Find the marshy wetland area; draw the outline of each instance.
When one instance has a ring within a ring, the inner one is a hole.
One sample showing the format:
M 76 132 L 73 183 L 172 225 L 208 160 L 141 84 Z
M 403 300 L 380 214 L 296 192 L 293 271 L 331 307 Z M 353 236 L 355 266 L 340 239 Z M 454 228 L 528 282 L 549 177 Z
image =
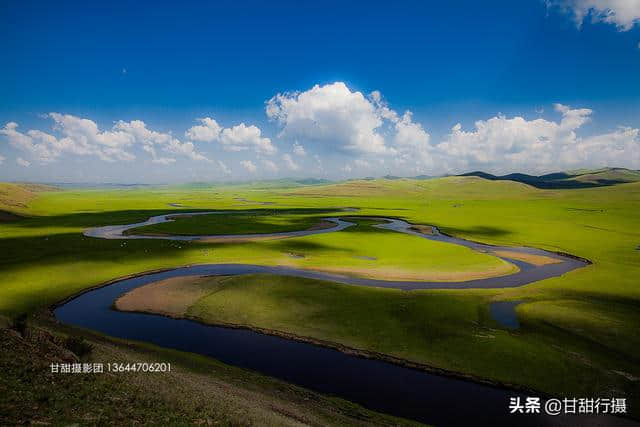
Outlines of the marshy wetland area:
M 273 183 L 115 188 L 70 188 L 25 184 L 0 184 L 0 424 L 44 423 L 115 424 L 137 422 L 144 424 L 301 425 L 465 425 L 634 425 L 640 417 L 640 285 L 640 182 L 581 188 L 540 188 L 520 182 L 467 175 L 430 179 L 374 179 L 309 185 L 290 180 Z M 626 416 L 550 416 L 508 413 L 509 398 L 518 396 L 626 398 Z M 137 371 L 66 375 L 52 371 L 52 364 L 139 363 L 170 363 L 170 371 L 152 373 Z

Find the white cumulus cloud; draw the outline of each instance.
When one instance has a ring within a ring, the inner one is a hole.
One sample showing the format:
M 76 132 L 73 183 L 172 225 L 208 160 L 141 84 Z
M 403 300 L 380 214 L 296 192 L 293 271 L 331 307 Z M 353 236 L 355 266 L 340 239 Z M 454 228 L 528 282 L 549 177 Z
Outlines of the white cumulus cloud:
M 360 91 L 352 92 L 342 81 L 322 86 L 316 85 L 312 88 L 304 92 L 298 92 L 278 94 L 267 101 L 266 112 L 269 118 L 276 121 L 283 126 L 280 137 L 318 141 L 328 144 L 336 144 L 338 148 L 359 152 L 382 153 L 388 151 L 383 137 L 377 130 L 383 124 L 374 106 Z
M 208 117 L 197 119 L 202 125 L 193 126 L 185 132 L 185 137 L 193 141 L 198 141 L 209 142 L 217 140 L 220 134 L 222 127 L 218 124 L 216 120 Z
M 547 0 L 547 5 L 553 7 L 557 7 L 567 12 L 572 13 L 577 25 L 581 26 L 588 18 L 594 22 L 603 22 L 615 25 L 621 31 L 627 31 L 640 22 L 640 0 Z
M 424 167 L 431 165 L 431 154 L 430 136 L 420 123 L 414 121 L 412 113 L 408 110 L 401 114 L 390 108 L 379 91 L 373 91 L 368 97 L 357 91 L 351 91 L 343 81 L 322 86 L 316 85 L 307 91 L 278 94 L 267 102 L 266 111 L 268 117 L 283 127 L 278 137 L 294 139 L 293 153 L 302 155 L 306 150 L 298 143 L 298 139 L 320 144 L 328 151 L 334 151 L 357 156 L 394 156 Z
M 257 170 L 257 168 L 255 164 L 250 160 L 243 160 L 241 161 L 240 162 L 241 166 L 250 173 L 255 173 Z
M 272 143 L 271 139 L 262 135 L 261 129 L 254 125 L 247 126 L 243 122 L 237 125 L 229 128 L 224 128 L 218 124 L 216 120 L 206 117 L 197 120 L 202 124 L 190 128 L 185 132 L 185 136 L 192 141 L 211 142 L 219 142 L 225 151 L 243 151 L 251 149 L 258 153 L 272 155 L 278 150 Z
M 0 135 L 4 135 L 10 145 L 19 150 L 30 153 L 30 155 L 38 160 L 42 163 L 47 163 L 55 161 L 60 155 L 63 146 L 59 145 L 57 139 L 53 136 L 40 131 L 34 130 L 29 131 L 25 134 L 17 130 L 18 124 L 14 122 L 10 122 L 0 129 Z
M 150 154 L 153 162 L 166 165 L 175 162 L 175 158 L 159 156 L 157 149 L 172 154 L 182 155 L 195 161 L 210 161 L 205 155 L 197 151 L 192 142 L 182 142 L 169 133 L 159 132 L 149 129 L 142 120 L 134 120 L 129 122 L 121 121 L 116 122 L 111 130 L 100 130 L 96 122 L 92 120 L 71 115 L 53 112 L 45 116 L 52 119 L 54 123 L 53 129 L 59 136 L 54 135 L 38 130 L 30 130 L 25 133 L 19 132 L 17 123 L 10 122 L 0 129 L 0 134 L 5 136 L 9 144 L 21 151 L 29 153 L 31 157 L 41 163 L 49 163 L 55 161 L 64 153 L 68 153 L 83 156 L 96 156 L 102 160 L 111 162 L 118 161 L 132 161 L 137 157 L 131 151 L 133 147 L 138 146 L 144 151 Z
M 152 157 L 152 162 L 155 163 L 163 165 L 168 165 L 173 163 L 177 160 L 174 158 L 164 157 L 158 156 L 155 149 L 153 145 L 143 145 L 143 150 L 149 153 Z
M 522 117 L 509 118 L 501 116 L 475 122 L 475 129 L 470 131 L 463 130 L 461 124 L 456 124 L 444 141 L 435 147 L 432 154 L 438 165 L 448 172 L 461 172 L 477 169 L 481 169 L 499 173 L 522 171 L 543 172 L 570 168 L 612 166 L 640 167 L 640 142 L 638 138 L 638 129 L 623 127 L 612 132 L 583 138 L 576 135 L 576 131 L 589 120 L 592 113 L 590 109 L 574 109 L 557 103 L 554 109 L 562 115 L 559 122 L 542 119 L 527 120 Z
M 171 139 L 167 145 L 163 147 L 163 150 L 169 153 L 181 155 L 185 156 L 193 160 L 200 161 L 208 161 L 209 159 L 205 156 L 197 151 L 196 150 L 194 144 L 191 142 L 181 142 L 176 139 Z
M 544 115 L 542 109 L 531 119 L 519 116 L 498 115 L 480 120 L 464 128 L 459 122 L 443 137 L 433 137 L 409 110 L 400 113 L 391 108 L 378 90 L 366 96 L 338 82 L 301 92 L 278 94 L 267 102 L 266 110 L 269 118 L 277 122 L 289 152 L 272 158 L 277 151 L 273 141 L 256 126 L 242 123 L 225 129 L 210 117 L 198 119 L 198 124 L 184 132 L 186 139 L 177 138 L 171 131 L 154 130 L 141 120 L 117 121 L 109 128 L 100 128 L 95 121 L 67 114 L 52 113 L 42 116 L 53 121 L 53 131 L 23 130 L 13 121 L 0 128 L 0 142 L 5 142 L 21 155 L 19 164 L 33 163 L 48 164 L 68 155 L 89 156 L 108 162 L 131 162 L 138 157 L 159 165 L 174 165 L 181 158 L 206 164 L 192 170 L 192 174 L 208 174 L 212 168 L 229 175 L 232 171 L 221 160 L 209 158 L 201 149 L 215 143 L 226 151 L 222 159 L 233 164 L 255 152 L 254 160 L 242 160 L 234 172 L 275 174 L 286 170 L 325 174 L 382 175 L 387 173 L 406 176 L 421 174 L 461 173 L 479 169 L 495 173 L 522 172 L 533 173 L 587 167 L 617 166 L 640 169 L 640 130 L 630 126 L 621 126 L 604 133 L 588 133 L 586 124 L 595 118 L 590 108 L 577 108 L 555 103 L 551 112 Z M 0 155 L 0 163 L 7 159 Z
M 16 163 L 21 166 L 24 167 L 29 167 L 31 164 L 32 163 L 20 157 L 19 156 L 16 160 Z
M 262 136 L 259 128 L 253 125 L 247 126 L 242 123 L 231 128 L 225 128 L 221 133 L 219 140 L 225 150 L 232 151 L 241 151 L 253 148 L 256 152 L 264 154 L 273 154 L 277 151 L 270 139 Z
M 182 142 L 170 133 L 159 132 L 148 129 L 145 123 L 140 120 L 134 120 L 130 122 L 118 121 L 113 129 L 121 130 L 133 136 L 135 141 L 143 146 L 143 149 L 151 154 L 153 162 L 163 164 L 173 163 L 176 160 L 172 158 L 160 157 L 156 154 L 155 147 L 159 147 L 166 153 L 181 155 L 196 161 L 208 161 L 209 159 L 201 153 L 196 150 L 195 145 L 191 142 Z
M 298 164 L 294 161 L 291 155 L 287 153 L 285 153 L 282 157 L 283 160 L 288 169 L 294 171 L 299 169 L 300 168 Z
M 135 155 L 126 150 L 134 143 L 134 136 L 127 132 L 115 128 L 110 131 L 100 131 L 96 122 L 89 119 L 82 118 L 67 114 L 62 114 L 54 112 L 48 115 L 55 121 L 54 129 L 60 132 L 63 137 L 55 142 L 53 137 L 51 143 L 60 147 L 62 151 L 68 151 L 75 154 L 82 155 L 96 155 L 106 161 L 111 161 L 120 160 L 129 161 L 135 159 Z M 50 135 L 42 134 L 50 137 Z
M 306 152 L 303 146 L 296 141 L 297 142 L 294 142 L 292 149 L 293 153 L 297 155 L 298 156 L 305 156 L 306 154 Z

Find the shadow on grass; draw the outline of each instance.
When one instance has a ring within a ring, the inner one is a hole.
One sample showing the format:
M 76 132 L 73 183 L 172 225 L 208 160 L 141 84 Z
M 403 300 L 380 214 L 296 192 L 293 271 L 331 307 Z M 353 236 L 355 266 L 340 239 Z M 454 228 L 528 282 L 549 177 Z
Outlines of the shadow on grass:
M 27 218 L 11 225 L 18 234 L 20 228 L 29 229 L 42 228 L 43 234 L 36 236 L 22 236 L 0 237 L 0 270 L 8 271 L 14 268 L 21 268 L 46 264 L 95 261 L 105 261 L 128 264 L 133 264 L 146 260 L 175 258 L 184 253 L 185 249 L 214 249 L 226 246 L 231 243 L 199 242 L 182 242 L 158 239 L 143 239 L 113 240 L 87 237 L 78 232 L 52 232 L 48 235 L 46 228 L 71 227 L 84 229 L 90 227 L 133 223 L 143 221 L 152 216 L 173 213 L 205 211 L 216 211 L 203 209 L 175 210 L 165 209 L 161 210 L 136 210 L 90 213 L 78 213 L 62 215 Z M 256 209 L 249 210 L 237 210 L 238 215 L 246 215 L 247 226 L 259 227 L 265 215 L 285 214 L 316 215 L 335 213 L 335 209 L 284 209 L 280 210 L 268 209 L 260 210 L 262 215 L 255 215 Z M 326 246 L 318 243 L 287 241 L 270 242 L 283 250 L 298 251 L 341 250 L 341 248 Z M 239 245 L 261 244 L 260 242 L 232 243 Z M 215 263 L 215 257 L 210 262 Z
M 144 221 L 153 216 L 168 214 L 176 215 L 194 212 L 225 212 L 232 211 L 236 214 L 244 216 L 248 218 L 275 215 L 318 215 L 336 213 L 339 208 L 334 209 L 320 208 L 301 208 L 283 209 L 265 208 L 243 209 L 205 209 L 201 208 L 177 209 L 167 209 L 110 211 L 96 212 L 87 211 L 69 214 L 45 216 L 35 216 L 11 222 L 14 227 L 32 228 L 55 227 L 93 227 L 111 225 L 122 225 Z
M 355 252 L 353 250 L 340 247 L 303 240 L 296 240 L 284 239 L 282 240 L 268 242 L 271 247 L 284 252 L 304 252 L 329 251 L 349 253 Z
M 66 233 L 44 236 L 13 237 L 0 239 L 0 270 L 8 271 L 14 268 L 37 267 L 66 263 L 99 262 L 104 261 L 127 264 L 134 264 L 141 260 L 151 260 L 155 258 L 172 258 L 183 252 L 188 245 L 184 242 L 178 242 L 159 240 L 111 240 L 86 237 L 79 233 Z
M 229 259 L 221 260 L 216 257 L 216 251 L 229 245 L 246 247 L 247 255 L 258 250 L 260 245 L 265 245 L 284 253 L 289 252 L 311 254 L 328 251 L 346 256 L 354 251 L 339 247 L 317 243 L 286 239 L 276 241 L 232 243 L 183 242 L 156 239 L 114 240 L 91 238 L 75 233 L 46 236 L 9 238 L 0 240 L 0 270 L 5 274 L 28 271 L 45 271 L 50 267 L 81 265 L 92 263 L 110 268 L 117 265 L 128 266 L 139 266 L 139 272 L 153 268 L 176 267 L 188 264 L 205 264 L 230 263 Z M 53 283 L 64 281 L 65 277 L 52 276 L 44 279 Z M 252 263 L 250 259 L 239 257 L 236 262 Z M 91 277 L 94 272 L 86 271 L 87 277 Z
M 460 228 L 450 227 L 442 227 L 441 230 L 445 233 L 458 236 L 459 235 L 475 236 L 484 237 L 503 237 L 511 234 L 511 231 L 502 228 L 487 226 L 476 226 L 464 228 Z
M 347 217 L 343 216 L 342 219 L 356 224 L 356 225 L 345 229 L 341 232 L 348 233 L 396 233 L 396 232 L 379 228 L 374 227 L 375 225 L 384 224 L 388 222 L 381 217 L 367 217 L 365 218 L 357 216 Z

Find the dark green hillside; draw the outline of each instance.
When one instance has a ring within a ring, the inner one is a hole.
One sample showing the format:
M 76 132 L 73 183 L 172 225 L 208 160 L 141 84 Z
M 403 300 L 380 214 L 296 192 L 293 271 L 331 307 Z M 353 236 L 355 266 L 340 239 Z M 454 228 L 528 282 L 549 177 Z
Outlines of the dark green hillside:
M 640 171 L 621 168 L 602 168 L 600 169 L 586 169 L 564 172 L 558 172 L 537 176 L 519 173 L 515 173 L 499 176 L 480 171 L 476 171 L 459 175 L 462 176 L 475 176 L 490 180 L 509 180 L 524 183 L 538 188 L 549 189 L 584 188 L 606 186 L 640 181 Z

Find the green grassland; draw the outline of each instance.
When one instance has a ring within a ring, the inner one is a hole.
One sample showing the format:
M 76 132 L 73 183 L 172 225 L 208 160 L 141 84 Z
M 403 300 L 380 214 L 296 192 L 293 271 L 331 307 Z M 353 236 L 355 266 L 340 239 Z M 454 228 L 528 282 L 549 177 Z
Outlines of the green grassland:
M 516 267 L 498 258 L 475 252 L 467 248 L 428 240 L 395 232 L 373 228 L 370 223 L 359 219 L 351 219 L 358 225 L 336 233 L 318 234 L 295 238 L 233 244 L 221 243 L 204 246 L 202 250 L 206 256 L 213 255 L 217 263 L 247 263 L 263 265 L 285 265 L 327 271 L 334 271 L 366 277 L 392 278 L 400 280 L 422 279 L 427 280 L 448 280 L 483 277 L 511 273 Z M 265 229 L 259 226 L 263 223 L 253 224 L 247 227 L 263 233 Z M 203 246 L 196 243 L 193 247 L 197 248 Z
M 576 181 L 596 184 L 601 183 L 628 182 L 636 182 L 640 181 L 640 171 L 618 168 L 605 168 L 598 170 L 592 170 L 574 171 L 575 175 L 571 179 Z
M 212 295 L 192 307 L 192 314 L 212 322 L 227 322 L 278 330 L 392 355 L 428 365 L 555 394 L 594 396 L 626 395 L 636 417 L 640 401 L 640 359 L 636 353 L 640 323 L 640 214 L 640 183 L 570 190 L 542 190 L 511 181 L 489 181 L 475 177 L 451 177 L 431 180 L 389 180 L 355 181 L 326 185 L 256 188 L 249 186 L 33 192 L 18 211 L 3 199 L 0 209 L 30 217 L 0 224 L 0 314 L 10 317 L 38 310 L 77 292 L 110 279 L 147 270 L 197 263 L 240 262 L 263 264 L 277 263 L 312 268 L 320 266 L 373 270 L 373 276 L 401 263 L 406 270 L 433 273 L 489 268 L 500 260 L 462 248 L 372 229 L 366 223 L 343 232 L 289 239 L 232 244 L 196 242 L 192 243 L 149 240 L 111 241 L 83 237 L 80 232 L 89 227 L 142 221 L 153 215 L 204 210 L 269 210 L 359 208 L 357 215 L 398 217 L 416 224 L 431 224 L 455 236 L 496 244 L 531 246 L 574 254 L 591 260 L 594 264 L 563 276 L 512 289 L 401 292 L 322 283 L 301 283 L 296 279 L 254 277 L 228 283 L 219 295 Z M 522 328 L 514 332 L 499 327 L 488 315 L 488 303 L 497 300 L 523 300 L 517 311 Z M 257 231 L 274 225 L 255 222 Z M 315 221 L 324 214 L 319 211 L 308 216 Z M 190 225 L 192 233 L 200 230 L 196 220 Z M 274 203 L 267 206 L 237 200 Z
M 186 217 L 176 217 L 174 222 L 170 222 L 139 227 L 128 230 L 126 234 L 145 234 L 214 235 L 225 235 L 263 233 L 275 233 L 302 230 L 307 229 L 320 222 L 321 218 L 330 214 L 341 214 L 330 210 L 309 210 L 285 211 L 263 209 L 253 212 L 241 212 L 230 214 L 201 215 Z
M 40 193 L 48 191 L 56 191 L 53 187 L 35 184 L 24 184 L 0 183 L 0 211 L 6 213 L 10 213 L 14 215 L 18 215 L 29 212 L 29 203 Z
M 513 273 L 516 267 L 498 258 L 473 251 L 464 247 L 428 240 L 391 231 L 374 228 L 365 221 L 351 219 L 358 224 L 337 233 L 319 234 L 296 239 L 267 242 L 262 245 L 268 252 L 283 251 L 297 255 L 294 259 L 281 260 L 288 265 L 375 278 L 391 279 L 451 281 Z
M 277 263 L 312 269 L 342 268 L 347 273 L 351 270 L 368 270 L 367 277 L 383 277 L 384 271 L 401 270 L 418 274 L 440 273 L 444 276 L 458 272 L 466 274 L 485 272 L 489 275 L 513 273 L 517 268 L 501 259 L 473 251 L 463 247 L 429 240 L 372 227 L 385 221 L 374 219 L 370 220 L 333 211 L 331 215 L 338 215 L 356 225 L 334 234 L 330 233 L 254 244 L 236 245 L 223 244 L 218 246 L 216 256 L 219 262 L 249 261 L 256 264 L 272 265 Z M 258 213 L 240 213 L 233 215 L 199 215 L 166 223 L 130 229 L 131 234 L 157 233 L 194 235 L 201 234 L 217 234 L 268 233 L 304 230 L 319 222 L 328 212 L 322 213 L 320 209 L 304 210 L 295 214 L 272 214 L 268 210 Z
M 500 295 L 500 291 L 459 290 L 453 291 L 404 291 L 378 288 L 369 289 L 314 280 L 268 275 L 251 275 L 246 277 L 211 278 L 206 282 L 198 281 L 197 286 L 207 292 L 182 312 L 170 315 L 195 319 L 205 323 L 252 327 L 278 334 L 282 333 L 387 355 L 413 362 L 424 363 L 451 371 L 491 379 L 500 383 L 519 384 L 555 395 L 589 395 L 596 391 L 632 396 L 638 392 L 631 373 L 637 370 L 634 353 L 640 341 L 633 333 L 634 326 L 624 324 L 621 320 L 637 317 L 627 308 L 602 309 L 586 319 L 574 318 L 576 311 L 569 311 L 563 303 L 551 310 L 558 318 L 554 325 L 541 325 L 545 313 L 524 317 L 522 329 L 516 332 L 501 329 L 481 306 Z M 626 335 L 629 341 L 615 344 L 616 335 Z M 542 303 L 524 304 L 525 312 Z M 593 336 L 603 332 L 603 325 L 607 326 L 608 333 L 602 336 Z M 610 352 L 613 345 L 620 354 L 615 356 Z M 589 342 L 593 337 L 605 346 Z M 572 328 L 580 326 L 576 334 Z

